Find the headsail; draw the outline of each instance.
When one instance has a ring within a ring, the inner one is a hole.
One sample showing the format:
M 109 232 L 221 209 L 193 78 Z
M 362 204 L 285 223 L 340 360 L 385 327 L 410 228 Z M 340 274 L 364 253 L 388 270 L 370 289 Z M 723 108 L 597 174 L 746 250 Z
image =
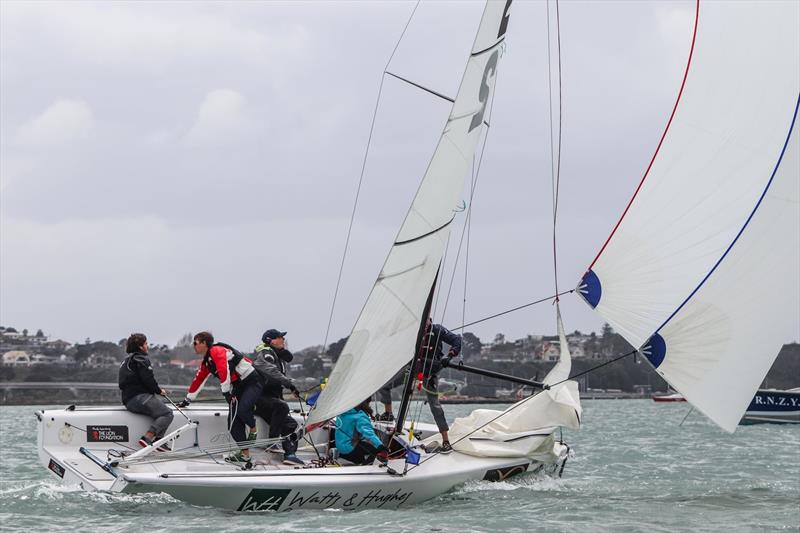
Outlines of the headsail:
M 412 358 L 424 304 L 432 285 L 445 249 L 452 221 L 484 122 L 488 115 L 502 43 L 508 23 L 511 0 L 487 2 L 459 90 L 438 145 L 403 224 L 348 340 L 308 421 L 310 425 L 328 419 L 354 406 L 372 394 Z
M 481 409 L 476 410 L 466 417 L 456 419 L 450 429 L 450 436 L 455 450 L 472 455 L 491 457 L 536 457 L 543 453 L 552 453 L 552 441 L 539 441 L 535 437 L 549 434 L 556 426 L 579 430 L 582 412 L 577 381 L 567 381 L 571 370 L 571 357 L 559 310 L 557 307 L 557 325 L 561 348 L 559 361 L 545 377 L 544 383 L 553 386 L 515 404 L 504 411 Z M 433 436 L 428 440 L 433 440 L 439 436 Z
M 733 431 L 783 343 L 798 339 L 800 319 L 800 201 L 798 194 L 800 147 L 796 121 L 800 90 L 800 5 L 796 2 L 757 3 L 709 2 L 698 6 L 696 37 L 684 87 L 667 132 L 631 206 L 581 282 L 580 291 L 589 304 L 633 345 L 639 347 L 658 372 L 697 408 L 725 430 Z

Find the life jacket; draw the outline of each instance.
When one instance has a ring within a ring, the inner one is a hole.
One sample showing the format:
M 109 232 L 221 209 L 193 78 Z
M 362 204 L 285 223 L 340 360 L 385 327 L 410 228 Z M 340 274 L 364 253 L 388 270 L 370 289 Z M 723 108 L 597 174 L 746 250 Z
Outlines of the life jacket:
M 231 351 L 233 355 L 228 361 L 228 367 L 229 375 L 232 376 L 236 373 L 235 370 L 237 365 L 241 362 L 244 357 L 242 353 L 235 348 L 225 343 L 216 343 L 211 346 L 214 347 L 219 346 Z M 212 348 L 210 347 L 203 360 L 202 364 L 208 369 L 211 374 L 219 379 L 218 370 L 215 363 L 211 357 L 210 352 Z

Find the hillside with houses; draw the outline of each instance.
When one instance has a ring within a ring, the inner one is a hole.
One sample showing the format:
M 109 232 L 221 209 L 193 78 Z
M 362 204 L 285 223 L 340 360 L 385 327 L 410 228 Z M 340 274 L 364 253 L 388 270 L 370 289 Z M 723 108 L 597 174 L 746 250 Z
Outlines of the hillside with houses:
M 125 338 L 115 342 L 87 340 L 73 344 L 60 339 L 52 339 L 40 329 L 35 330 L 0 327 L 0 383 L 27 382 L 31 383 L 52 382 L 116 383 L 118 367 L 124 356 Z M 466 364 L 530 379 L 541 380 L 558 359 L 561 349 L 558 337 L 532 334 L 518 339 L 509 339 L 502 333 L 496 334 L 491 341 L 484 342 L 470 331 L 462 335 L 462 355 Z M 617 392 L 645 396 L 655 392 L 667 390 L 667 385 L 641 357 L 627 357 L 578 379 L 581 392 Z M 599 334 L 574 331 L 566 336 L 573 361 L 573 374 L 577 374 L 631 351 L 632 347 L 606 324 Z M 150 354 L 160 383 L 182 388 L 190 382 L 200 362 L 191 347 L 192 333 L 186 333 L 173 345 L 151 345 Z M 318 385 L 330 372 L 346 342 L 346 337 L 332 343 L 326 348 L 314 346 L 295 351 L 295 358 L 289 366 L 290 374 L 302 389 L 311 389 Z M 512 399 L 526 393 L 525 389 L 494 379 L 460 373 L 456 370 L 445 369 L 440 376 L 452 385 L 454 392 L 463 397 Z M 800 344 L 789 344 L 784 346 L 763 386 L 789 388 L 800 385 Z M 207 394 L 214 394 L 214 389 L 209 387 Z M 9 397 L 6 390 L 4 401 Z

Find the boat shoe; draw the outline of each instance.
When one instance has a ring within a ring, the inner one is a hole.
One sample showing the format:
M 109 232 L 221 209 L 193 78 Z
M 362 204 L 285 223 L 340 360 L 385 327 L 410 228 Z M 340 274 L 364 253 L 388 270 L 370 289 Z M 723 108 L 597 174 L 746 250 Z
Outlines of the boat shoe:
M 284 458 L 283 463 L 287 465 L 297 466 L 306 464 L 299 458 L 294 454 L 285 454 Z
M 225 462 L 234 464 L 241 463 L 246 463 L 250 462 L 250 457 L 245 455 L 241 450 L 237 452 L 229 455 L 224 458 Z

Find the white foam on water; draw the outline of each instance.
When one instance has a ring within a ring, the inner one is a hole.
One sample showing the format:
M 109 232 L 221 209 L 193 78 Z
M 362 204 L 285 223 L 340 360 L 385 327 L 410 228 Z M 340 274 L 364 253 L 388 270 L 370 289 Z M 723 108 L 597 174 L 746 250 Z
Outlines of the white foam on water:
M 512 491 L 522 489 L 547 492 L 557 492 L 568 490 L 563 479 L 549 476 L 541 476 L 529 475 L 527 476 L 521 476 L 505 481 L 497 481 L 495 482 L 483 480 L 469 481 L 464 484 L 454 492 L 455 494 L 488 491 Z

